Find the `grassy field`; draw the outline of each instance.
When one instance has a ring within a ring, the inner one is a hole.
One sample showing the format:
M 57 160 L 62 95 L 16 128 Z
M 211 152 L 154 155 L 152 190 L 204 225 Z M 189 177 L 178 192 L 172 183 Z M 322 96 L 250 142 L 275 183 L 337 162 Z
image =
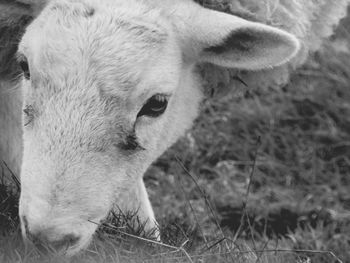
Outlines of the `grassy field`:
M 191 131 L 156 162 L 147 173 L 145 179 L 154 208 L 161 226 L 163 245 L 133 237 L 138 234 L 129 229 L 125 219 L 115 216 L 100 229 L 88 251 L 75 258 L 69 260 L 52 253 L 47 257 L 32 249 L 25 249 L 19 235 L 17 212 L 17 186 L 0 184 L 0 262 L 202 262 L 284 262 L 312 262 L 321 263 L 350 262 L 350 18 L 347 18 L 323 51 L 310 57 L 307 64 L 293 75 L 289 84 L 278 90 L 252 90 L 242 85 L 234 90 L 223 89 L 216 91 L 212 98 L 206 100 L 203 104 L 202 114 Z

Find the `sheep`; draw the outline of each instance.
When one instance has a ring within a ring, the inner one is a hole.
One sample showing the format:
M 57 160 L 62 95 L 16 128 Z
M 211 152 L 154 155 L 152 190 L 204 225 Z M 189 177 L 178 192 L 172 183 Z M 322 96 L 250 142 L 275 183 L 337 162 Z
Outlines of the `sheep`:
M 136 210 L 147 231 L 158 227 L 142 178 L 145 171 L 162 153 L 190 128 L 199 111 L 199 105 L 203 98 L 196 65 L 204 63 L 204 76 L 211 78 L 213 64 L 220 71 L 231 76 L 242 74 L 251 85 L 280 85 L 288 80 L 289 70 L 303 63 L 307 53 L 320 47 L 322 39 L 330 35 L 333 27 L 345 13 L 348 0 L 332 3 L 324 1 L 267 1 L 239 0 L 201 3 L 216 9 L 223 7 L 228 14 L 204 8 L 189 0 L 104 0 L 99 2 L 91 0 L 61 0 L 43 1 L 19 0 L 14 2 L 2 1 L 0 23 L 2 30 L 12 28 L 0 39 L 6 46 L 0 51 L 1 79 L 0 113 L 1 129 L 0 152 L 5 160 L 11 159 L 16 171 L 21 170 L 20 218 L 23 236 L 34 241 L 47 242 L 71 256 L 88 245 L 97 226 L 89 221 L 101 222 L 111 209 Z M 14 132 L 23 133 L 23 137 L 16 135 L 15 141 L 8 145 L 8 139 Z M 17 54 L 14 53 L 15 42 L 24 31 Z M 23 98 L 24 114 L 21 127 L 20 105 Z M 12 86 L 21 87 L 11 92 L 3 91 Z M 15 77 L 21 69 L 20 78 Z M 13 63 L 16 56 L 19 63 Z M 16 150 L 7 151 L 9 147 Z

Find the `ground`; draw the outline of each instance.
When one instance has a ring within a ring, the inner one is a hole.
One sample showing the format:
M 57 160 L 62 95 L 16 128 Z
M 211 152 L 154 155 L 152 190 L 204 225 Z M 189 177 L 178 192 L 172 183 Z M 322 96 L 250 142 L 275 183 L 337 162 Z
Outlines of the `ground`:
M 117 216 L 111 216 L 112 220 L 100 230 L 88 251 L 71 261 L 76 262 L 282 262 L 314 262 L 318 263 L 341 262 L 350 262 L 350 18 L 347 18 L 323 50 L 311 56 L 306 65 L 294 73 L 289 84 L 278 89 L 253 90 L 236 80 L 236 89 L 216 90 L 203 104 L 201 115 L 190 132 L 159 159 L 147 172 L 145 179 L 154 208 L 162 230 L 162 239 L 169 247 L 127 236 L 127 227 L 115 229 L 116 221 L 124 220 Z M 67 262 L 58 255 L 42 256 L 36 251 L 25 250 L 19 235 L 17 214 L 17 185 L 12 187 L 0 184 L 0 262 Z

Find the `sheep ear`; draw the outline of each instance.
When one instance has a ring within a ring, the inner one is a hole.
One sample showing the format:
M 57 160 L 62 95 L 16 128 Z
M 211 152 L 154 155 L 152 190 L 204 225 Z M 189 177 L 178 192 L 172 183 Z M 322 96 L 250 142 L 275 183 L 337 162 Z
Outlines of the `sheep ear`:
M 7 80 L 15 79 L 19 72 L 18 66 L 16 60 L 16 55 L 18 44 L 24 32 L 26 27 L 32 20 L 44 7 L 47 1 L 48 0 L 14 0 L 12 1 L 0 1 L 0 72 L 0 79 Z
M 296 38 L 286 32 L 256 23 L 248 22 L 239 26 L 233 26 L 231 31 L 222 38 L 220 39 L 212 39 L 213 42 L 204 43 L 204 48 L 200 53 L 199 59 L 202 61 L 211 63 L 226 67 L 230 67 L 251 70 L 255 70 L 273 67 L 280 65 L 290 60 L 296 54 L 299 49 L 299 43 Z
M 198 5 L 188 5 L 186 10 L 182 10 L 182 19 L 186 22 L 177 29 L 182 35 L 183 48 L 185 55 L 196 62 L 208 62 L 222 66 L 227 67 L 251 70 L 256 70 L 278 66 L 288 61 L 295 56 L 300 47 L 299 42 L 295 36 L 279 29 L 259 23 L 251 22 L 235 16 L 211 10 L 205 9 Z M 180 8 L 176 12 L 180 14 Z M 181 9 L 185 9 L 185 4 Z

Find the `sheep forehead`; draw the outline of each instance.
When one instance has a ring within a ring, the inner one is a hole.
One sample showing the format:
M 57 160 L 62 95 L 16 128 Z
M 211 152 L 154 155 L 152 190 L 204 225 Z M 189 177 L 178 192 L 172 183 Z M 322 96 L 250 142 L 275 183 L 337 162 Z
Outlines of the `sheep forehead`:
M 61 77 L 65 79 L 70 75 L 80 76 L 86 79 L 101 76 L 104 78 L 96 79 L 101 85 L 108 86 L 118 83 L 122 86 L 131 87 L 135 86 L 141 77 L 142 71 L 147 63 L 159 54 L 167 41 L 168 34 L 166 26 L 161 25 L 161 20 L 157 11 L 141 9 L 133 13 L 127 8 L 93 6 L 96 2 L 87 3 L 78 0 L 69 2 L 75 3 L 63 5 L 69 1 L 54 1 L 29 28 L 23 39 L 20 50 L 27 54 L 31 65 L 36 72 L 50 78 L 57 78 Z

